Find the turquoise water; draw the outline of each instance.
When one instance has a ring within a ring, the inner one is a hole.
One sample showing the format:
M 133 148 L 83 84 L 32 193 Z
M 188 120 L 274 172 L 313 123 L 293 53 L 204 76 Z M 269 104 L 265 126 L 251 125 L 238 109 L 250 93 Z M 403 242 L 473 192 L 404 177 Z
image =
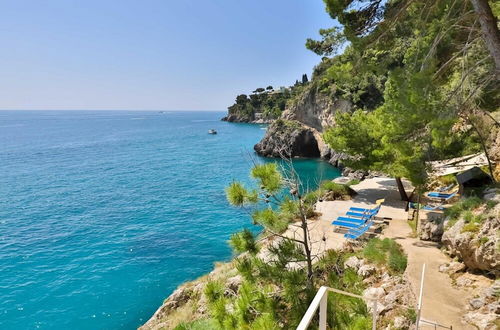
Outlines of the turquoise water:
M 227 205 L 223 188 L 234 179 L 247 181 L 254 145 L 265 131 L 257 125 L 233 124 L 219 121 L 222 112 L 34 112 L 0 112 L 0 113 L 0 329 L 132 329 L 145 322 L 174 288 L 184 281 L 193 279 L 211 270 L 214 261 L 227 260 L 232 256 L 227 243 L 229 234 L 251 225 L 246 214 Z M 314 185 L 318 177 L 331 178 L 338 176 L 338 171 L 325 163 L 312 160 L 296 161 L 297 169 L 304 181 Z M 209 128 L 217 128 L 219 135 L 206 134 Z

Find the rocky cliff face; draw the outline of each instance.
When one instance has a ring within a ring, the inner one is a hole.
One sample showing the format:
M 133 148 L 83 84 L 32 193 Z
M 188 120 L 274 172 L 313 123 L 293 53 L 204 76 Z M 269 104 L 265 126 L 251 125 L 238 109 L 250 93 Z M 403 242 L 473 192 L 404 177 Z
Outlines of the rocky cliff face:
M 333 101 L 330 97 L 322 93 L 312 85 L 309 85 L 308 87 L 292 105 L 282 113 L 282 119 L 291 120 L 296 120 L 304 124 L 321 132 L 327 127 L 334 125 L 334 115 L 338 112 L 345 112 L 350 111 L 351 107 L 350 102 L 343 100 L 337 100 Z
M 317 157 L 328 161 L 335 166 L 340 166 L 340 160 L 346 156 L 333 150 L 324 142 L 321 134 L 325 128 L 334 125 L 334 117 L 336 113 L 349 111 L 351 107 L 349 102 L 341 100 L 332 101 L 328 96 L 321 93 L 315 88 L 309 85 L 296 101 L 286 110 L 282 114 L 281 119 L 273 123 L 269 128 L 265 136 L 254 148 L 259 155 L 267 157 Z
M 262 114 L 260 113 L 252 113 L 251 115 L 231 114 L 229 114 L 221 119 L 223 121 L 239 123 L 246 123 L 261 124 L 265 124 L 270 123 L 274 120 L 268 119 L 266 119 L 262 118 Z
M 291 121 L 279 119 L 270 125 L 264 137 L 259 143 L 254 146 L 254 150 L 261 156 L 278 158 L 282 157 L 286 158 L 293 157 L 320 157 L 321 153 L 313 130 L 297 121 Z
M 456 257 L 463 262 L 468 269 L 487 272 L 497 277 L 500 276 L 500 238 L 498 234 L 500 230 L 500 195 L 497 190 L 492 190 L 485 195 L 485 199 L 497 202 L 496 206 L 489 210 L 479 210 L 485 218 L 477 229 L 473 230 L 468 229 L 465 219 L 461 219 L 444 231 L 441 242 L 447 253 L 452 257 Z M 444 225 L 446 229 L 446 221 Z

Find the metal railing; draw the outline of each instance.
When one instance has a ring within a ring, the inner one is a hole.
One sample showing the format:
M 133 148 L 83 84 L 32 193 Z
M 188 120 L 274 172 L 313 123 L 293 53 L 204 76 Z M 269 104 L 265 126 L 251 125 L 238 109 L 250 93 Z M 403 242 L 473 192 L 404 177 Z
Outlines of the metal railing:
M 424 282 L 426 265 L 424 262 L 422 269 L 419 297 L 417 307 L 417 317 L 416 322 L 417 326 L 417 330 L 422 326 L 428 326 L 432 327 L 437 330 L 439 328 L 444 329 L 448 329 L 452 330 L 452 326 L 445 326 L 435 322 L 427 320 L 424 320 L 421 316 L 422 306 L 423 302 L 423 298 Z
M 356 298 L 369 300 L 373 302 L 372 315 L 372 330 L 376 330 L 377 312 L 377 300 L 375 299 L 363 298 L 362 296 L 354 294 L 344 291 L 324 286 L 322 286 L 318 291 L 298 326 L 296 330 L 306 330 L 312 321 L 319 307 L 319 330 L 326 330 L 327 320 L 327 306 L 328 292 L 332 292 Z
M 418 329 L 422 326 L 428 326 L 432 327 L 437 330 L 438 329 L 447 329 L 451 330 L 454 328 L 451 326 L 445 326 L 432 321 L 425 320 L 421 318 L 419 321 L 419 327 L 416 328 Z
M 328 292 L 332 292 L 356 298 L 363 299 L 373 302 L 372 315 L 372 330 L 376 330 L 377 314 L 377 299 L 369 298 L 364 298 L 359 295 L 344 291 L 324 286 L 322 286 L 318 291 L 303 317 L 296 330 L 306 330 L 314 318 L 319 307 L 319 330 L 326 330 L 327 322 L 327 306 Z M 417 306 L 417 316 L 415 324 L 417 324 L 417 330 L 422 326 L 430 326 L 435 328 L 448 329 L 452 330 L 452 326 L 445 326 L 432 321 L 424 320 L 421 315 L 423 300 L 423 295 L 425 272 L 425 264 L 423 264 L 419 296 Z

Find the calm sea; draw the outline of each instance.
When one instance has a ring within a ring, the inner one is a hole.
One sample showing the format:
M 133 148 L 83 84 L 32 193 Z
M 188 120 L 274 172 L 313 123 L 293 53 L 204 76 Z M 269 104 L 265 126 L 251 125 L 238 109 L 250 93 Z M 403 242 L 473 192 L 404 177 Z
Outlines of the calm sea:
M 214 261 L 228 260 L 232 253 L 226 242 L 232 232 L 251 226 L 248 216 L 239 210 L 229 207 L 224 197 L 224 188 L 234 179 L 249 182 L 248 172 L 252 165 L 253 145 L 264 135 L 264 126 L 220 122 L 223 112 L 130 112 L 50 111 L 24 112 L 2 111 L 0 115 L 0 329 L 133 329 L 145 322 L 168 295 L 182 282 L 193 279 L 212 269 Z M 296 167 L 303 180 L 313 185 L 320 178 L 335 178 L 339 171 L 325 163 L 312 160 L 296 161 Z M 219 131 L 217 135 L 206 134 L 211 127 Z

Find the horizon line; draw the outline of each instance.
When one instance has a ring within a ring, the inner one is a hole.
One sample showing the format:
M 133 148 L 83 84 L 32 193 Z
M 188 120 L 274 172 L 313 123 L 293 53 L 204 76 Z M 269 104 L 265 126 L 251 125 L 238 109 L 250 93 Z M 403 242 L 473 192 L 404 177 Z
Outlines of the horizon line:
M 156 112 L 165 112 L 163 111 L 172 112 L 224 112 L 228 110 L 224 110 L 204 109 L 205 110 L 195 109 L 182 110 L 176 109 L 178 110 L 160 109 L 0 109 L 0 111 L 133 111 Z

